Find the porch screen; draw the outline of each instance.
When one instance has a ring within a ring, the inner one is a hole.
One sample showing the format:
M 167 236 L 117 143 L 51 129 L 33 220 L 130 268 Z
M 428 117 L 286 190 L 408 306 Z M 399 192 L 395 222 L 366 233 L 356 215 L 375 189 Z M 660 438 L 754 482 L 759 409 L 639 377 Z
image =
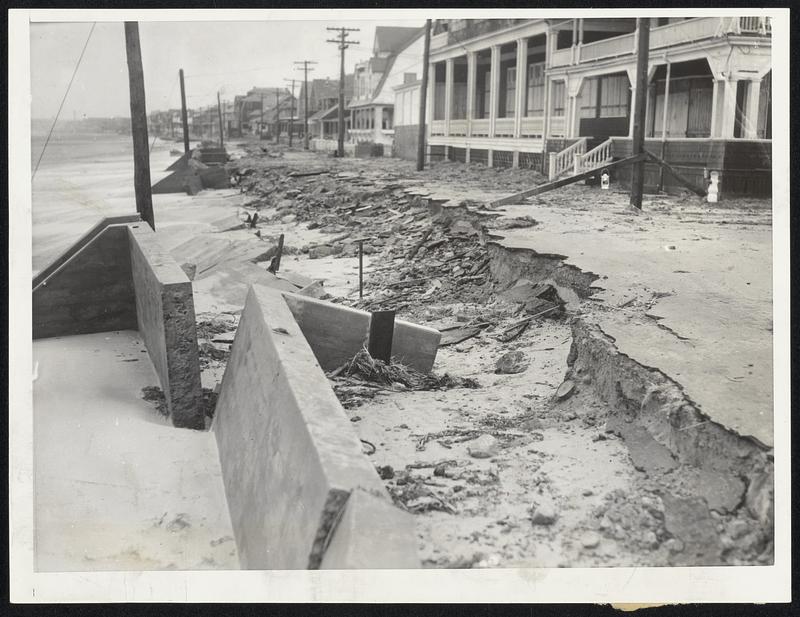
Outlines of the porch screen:
M 626 117 L 628 114 L 628 104 L 629 88 L 628 79 L 625 74 L 605 76 L 600 79 L 600 94 L 599 117 Z
M 506 72 L 505 115 L 504 117 L 513 117 L 515 113 L 514 109 L 515 105 L 516 77 L 516 67 L 509 67 Z
M 527 101 L 526 110 L 526 116 L 542 115 L 544 111 L 545 85 L 544 70 L 545 62 L 528 65 Z
M 552 116 L 564 116 L 565 110 L 565 81 L 554 81 L 552 84 L 552 91 L 551 95 L 552 101 Z

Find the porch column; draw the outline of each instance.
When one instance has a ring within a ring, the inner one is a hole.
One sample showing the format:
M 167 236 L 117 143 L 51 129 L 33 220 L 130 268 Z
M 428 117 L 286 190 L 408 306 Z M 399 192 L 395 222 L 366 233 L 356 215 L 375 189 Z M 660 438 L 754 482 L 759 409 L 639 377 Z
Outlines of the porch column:
M 566 115 L 565 120 L 565 137 L 578 137 L 580 132 L 578 124 L 579 124 L 577 108 L 577 100 L 581 89 L 583 77 L 573 77 L 568 81 L 566 86 L 568 98 L 568 105 L 565 111 Z
M 630 118 L 629 121 L 629 132 L 628 137 L 632 139 L 633 135 L 635 114 L 634 113 L 634 109 L 636 98 L 637 88 L 635 84 L 637 82 L 633 82 L 633 84 L 630 89 L 631 91 L 631 97 L 630 99 L 631 103 L 629 109 Z
M 573 19 L 572 28 L 572 35 L 571 58 L 571 63 L 575 64 L 577 60 L 576 54 L 577 42 L 577 36 L 578 27 L 577 25 L 578 19 Z
M 736 94 L 738 81 L 734 80 L 722 80 L 719 86 L 723 88 L 719 107 L 721 112 L 719 137 L 725 139 L 732 139 L 734 135 L 734 131 L 736 111 Z
M 712 92 L 711 115 L 710 137 L 713 138 L 718 137 L 719 133 L 718 125 L 719 123 L 719 114 L 718 110 L 720 94 L 720 82 L 716 79 L 712 79 Z
M 756 139 L 758 136 L 758 114 L 760 98 L 761 83 L 761 79 L 749 80 L 745 110 L 744 129 L 744 137 L 750 139 Z
M 575 52 L 576 63 L 581 63 L 581 52 L 583 41 L 584 18 L 580 18 L 578 21 L 577 42 Z
M 428 126 L 428 136 L 433 132 L 433 123 L 437 121 L 434 114 L 437 94 L 435 85 L 436 83 L 435 78 L 436 72 L 435 67 L 435 63 L 431 61 L 429 67 L 429 80 L 427 92 L 428 92 L 426 104 L 427 104 L 426 122 Z
M 380 143 L 383 137 L 382 128 L 383 106 L 376 106 L 374 110 L 373 142 Z
M 514 137 L 518 139 L 521 135 L 521 129 L 522 119 L 525 115 L 525 97 L 527 86 L 527 62 L 528 38 L 521 38 L 516 41 L 517 47 L 516 79 L 515 100 L 515 114 Z
M 444 119 L 445 123 L 445 129 L 444 134 L 448 137 L 450 134 L 450 124 L 452 116 L 453 94 L 453 58 L 448 58 L 445 62 L 446 71 L 445 78 L 445 115 Z
M 472 51 L 467 53 L 467 99 L 466 104 L 467 136 L 471 136 L 471 130 L 474 113 L 475 94 L 476 84 L 476 52 Z
M 490 102 L 490 128 L 489 133 L 490 137 L 494 137 L 496 124 L 499 88 L 500 80 L 500 45 L 494 45 L 491 47 Z

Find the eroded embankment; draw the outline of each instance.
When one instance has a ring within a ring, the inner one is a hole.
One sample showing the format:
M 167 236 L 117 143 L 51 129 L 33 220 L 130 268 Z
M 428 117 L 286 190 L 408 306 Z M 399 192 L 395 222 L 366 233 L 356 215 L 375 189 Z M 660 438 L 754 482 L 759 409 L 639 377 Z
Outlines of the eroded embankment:
M 613 340 L 593 322 L 589 312 L 572 321 L 572 345 L 569 356 L 567 377 L 593 390 L 612 409 L 607 426 L 623 437 L 636 467 L 663 481 L 665 488 L 663 497 L 668 515 L 672 509 L 674 528 L 687 531 L 695 520 L 695 533 L 709 517 L 709 510 L 725 516 L 722 526 L 729 539 L 738 540 L 732 548 L 708 524 L 708 532 L 689 539 L 700 546 L 696 561 L 689 559 L 686 564 L 713 562 L 716 555 L 728 554 L 747 561 L 758 555 L 762 562 L 771 557 L 773 528 L 773 462 L 771 452 L 762 445 L 711 420 L 686 394 L 680 384 L 656 368 L 645 366 L 618 350 Z M 509 249 L 492 240 L 487 243 L 492 277 L 501 285 L 509 285 L 521 277 L 535 282 L 551 280 L 570 289 L 582 299 L 594 293 L 591 284 L 600 277 L 566 264 L 563 256 L 541 255 L 531 250 Z M 740 531 L 728 532 L 733 520 Z
M 689 548 L 677 565 L 772 562 L 774 518 L 774 477 L 772 451 L 760 443 L 712 421 L 683 390 L 682 386 L 656 367 L 645 366 L 617 349 L 613 339 L 592 321 L 592 309 L 584 305 L 582 314 L 571 321 L 572 340 L 566 377 L 604 401 L 611 409 L 606 428 L 624 439 L 634 466 L 660 485 L 667 529 Z M 468 205 L 449 206 L 430 204 L 431 214 L 453 225 L 462 220 L 479 229 L 489 257 L 491 278 L 503 289 L 521 279 L 554 284 L 570 306 L 569 298 L 586 299 L 598 290 L 591 285 L 602 276 L 565 263 L 565 256 L 503 246 L 498 235 L 488 233 L 485 224 L 494 214 Z

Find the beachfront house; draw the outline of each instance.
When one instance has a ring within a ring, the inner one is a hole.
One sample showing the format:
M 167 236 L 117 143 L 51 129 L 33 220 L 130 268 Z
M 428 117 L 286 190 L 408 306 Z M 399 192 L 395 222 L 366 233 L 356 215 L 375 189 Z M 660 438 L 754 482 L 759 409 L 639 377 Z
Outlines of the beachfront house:
M 404 83 L 407 73 L 421 74 L 422 61 L 424 50 L 424 28 L 394 27 L 384 27 L 378 26 L 375 32 L 372 57 L 366 61 L 357 64 L 355 68 L 354 95 L 348 107 L 352 125 L 348 133 L 348 141 L 355 144 L 362 143 L 382 144 L 391 148 L 394 138 L 394 114 L 395 96 L 394 87 Z
M 338 136 L 338 118 L 339 80 L 325 79 L 317 79 L 309 82 L 309 134 L 311 138 L 318 140 L 335 140 Z M 345 75 L 344 97 L 346 106 L 351 99 L 353 91 L 353 74 Z M 301 88 L 300 98 L 301 118 L 305 118 L 304 111 L 304 88 Z M 345 127 L 349 129 L 349 114 L 345 115 Z
M 506 167 L 519 166 L 540 169 L 552 178 L 631 154 L 637 42 L 636 19 L 578 18 L 568 19 L 436 20 L 431 43 L 428 92 L 428 155 L 431 160 L 446 159 Z M 645 147 L 674 166 L 695 184 L 702 185 L 711 170 L 720 173 L 722 192 L 729 194 L 769 194 L 771 183 L 771 24 L 768 17 L 651 18 Z M 679 188 L 655 166 L 647 164 L 645 183 L 648 190 Z M 631 168 L 621 168 L 617 175 L 624 183 Z

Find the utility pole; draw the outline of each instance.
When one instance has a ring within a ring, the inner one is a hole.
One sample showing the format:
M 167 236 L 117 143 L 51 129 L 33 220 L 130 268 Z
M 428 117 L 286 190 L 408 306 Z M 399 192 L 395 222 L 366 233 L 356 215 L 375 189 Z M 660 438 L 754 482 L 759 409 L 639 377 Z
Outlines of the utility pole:
M 261 98 L 260 118 L 259 127 L 259 138 L 263 140 L 263 135 L 264 113 L 264 95 L 262 91 Z
M 292 144 L 294 128 L 294 105 L 295 79 L 290 79 L 284 78 L 284 80 L 291 83 L 290 115 L 289 145 L 291 148 Z M 306 141 L 306 150 L 307 148 L 307 139 Z M 307 120 L 306 122 L 306 130 L 307 128 Z
M 632 155 L 641 154 L 644 150 L 644 137 L 648 73 L 650 18 L 637 18 L 637 37 L 638 41 L 637 50 L 636 86 L 634 106 L 633 145 Z M 632 166 L 630 205 L 641 211 L 644 181 L 645 161 L 639 161 Z
M 427 19 L 425 27 L 425 37 L 421 88 L 419 114 L 418 145 L 416 170 L 421 172 L 424 168 L 425 156 L 426 113 L 427 97 L 427 90 L 429 75 L 429 66 L 431 28 L 431 20 Z
M 223 118 L 219 91 L 217 92 L 218 106 L 218 112 L 219 124 L 220 138 L 219 140 L 220 144 L 220 148 L 224 148 L 223 133 Z
M 185 154 L 188 154 L 190 149 L 189 140 L 188 114 L 187 112 L 183 68 L 179 69 L 179 76 L 181 96 L 181 114 L 183 133 L 184 148 Z
M 349 32 L 361 30 L 357 28 L 336 28 L 328 27 L 326 30 L 339 31 L 339 39 L 328 39 L 327 42 L 336 43 L 339 45 L 340 55 L 340 73 L 339 94 L 338 117 L 338 145 L 337 154 L 340 158 L 344 157 L 344 94 L 345 82 L 344 53 L 349 44 L 358 44 L 358 41 L 348 41 Z
M 276 96 L 275 119 L 276 132 L 275 139 L 275 143 L 279 143 L 280 129 L 280 88 L 276 88 Z
M 309 69 L 308 64 L 318 64 L 314 61 L 304 60 L 302 61 L 296 61 L 295 64 L 302 64 L 304 72 L 304 149 L 308 151 L 309 147 L 308 122 L 309 117 L 308 100 L 308 72 L 309 70 L 313 71 L 313 68 Z M 294 68 L 298 69 L 301 67 L 296 67 Z
M 134 159 L 134 180 L 136 208 L 142 219 L 149 224 L 151 228 L 155 230 L 152 200 L 149 161 L 149 149 L 143 73 L 139 35 L 138 22 L 124 22 L 127 61 L 129 77 L 131 119 Z

